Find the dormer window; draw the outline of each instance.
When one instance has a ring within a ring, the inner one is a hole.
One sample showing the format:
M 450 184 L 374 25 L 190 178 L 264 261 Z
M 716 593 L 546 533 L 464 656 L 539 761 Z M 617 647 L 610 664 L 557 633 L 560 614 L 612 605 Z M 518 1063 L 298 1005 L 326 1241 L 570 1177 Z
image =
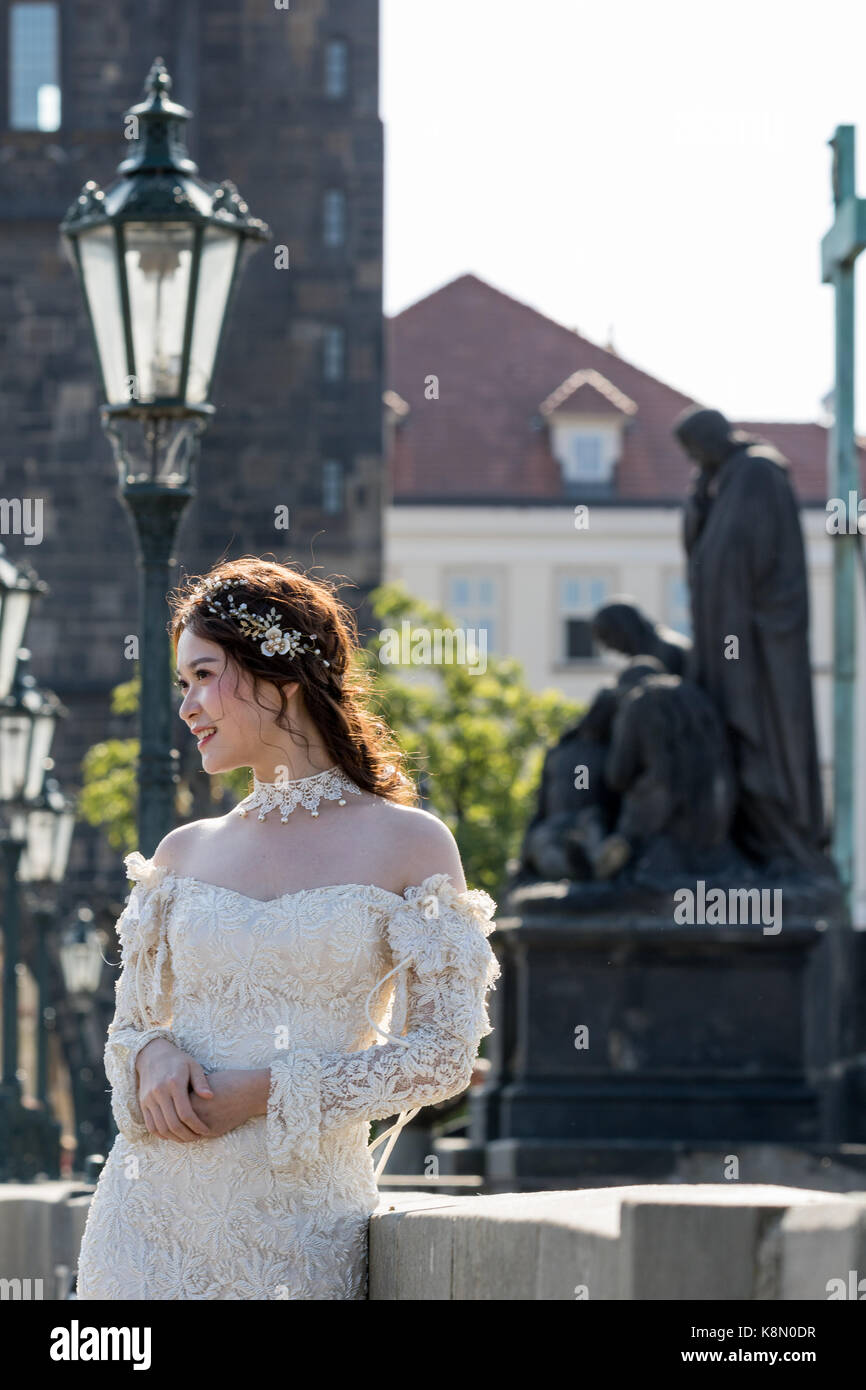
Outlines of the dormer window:
M 540 405 L 537 420 L 548 428 L 551 454 L 559 464 L 564 490 L 571 494 L 613 492 L 616 468 L 622 450 L 624 430 L 637 409 L 636 403 L 594 369 L 580 369 L 564 380 Z

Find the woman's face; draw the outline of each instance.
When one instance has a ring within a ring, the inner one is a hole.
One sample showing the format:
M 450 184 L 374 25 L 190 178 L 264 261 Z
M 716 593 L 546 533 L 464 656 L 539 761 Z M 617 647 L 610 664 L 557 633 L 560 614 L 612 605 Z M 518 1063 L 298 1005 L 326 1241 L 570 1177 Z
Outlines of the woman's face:
M 211 775 L 253 765 L 261 750 L 262 740 L 269 737 L 279 705 L 276 688 L 260 684 L 258 700 L 272 707 L 273 716 L 253 699 L 253 684 L 250 675 L 230 659 L 224 649 L 212 641 L 197 636 L 188 629 L 182 629 L 177 648 L 177 684 L 183 698 L 178 714 L 194 735 L 201 755 L 203 770 Z

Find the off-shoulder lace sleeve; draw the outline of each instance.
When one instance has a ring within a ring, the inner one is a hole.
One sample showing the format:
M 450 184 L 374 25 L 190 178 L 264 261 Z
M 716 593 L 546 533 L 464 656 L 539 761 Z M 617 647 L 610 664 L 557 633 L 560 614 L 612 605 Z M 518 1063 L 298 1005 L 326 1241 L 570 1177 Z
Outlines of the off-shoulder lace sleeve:
M 171 970 L 166 928 L 171 896 L 170 884 L 165 882 L 169 871 L 136 851 L 126 856 L 124 862 L 133 887 L 116 927 L 122 953 L 122 970 L 116 984 L 116 1008 L 108 1033 L 104 1054 L 105 1071 L 112 1090 L 112 1109 L 119 1132 L 132 1140 L 147 1137 L 148 1132 L 137 1098 L 136 1059 L 141 1048 L 156 1037 L 164 1037 L 179 1046 L 171 1030 Z
M 272 1062 L 266 1133 L 269 1158 L 275 1172 L 314 1160 L 319 1155 L 321 1136 L 347 1123 L 388 1117 L 400 1111 L 399 1127 L 423 1106 L 451 1098 L 468 1087 L 481 1038 L 492 1032 L 487 1011 L 487 993 L 500 974 L 499 963 L 487 939 L 494 928 L 495 901 L 483 890 L 456 891 L 449 874 L 439 873 L 408 889 L 388 919 L 387 928 L 397 982 L 391 1026 L 404 1034 L 387 1033 L 390 1042 L 355 1053 L 322 1053 L 313 1048 L 296 1047 Z M 393 1135 L 376 1171 L 378 1176 L 397 1134 Z

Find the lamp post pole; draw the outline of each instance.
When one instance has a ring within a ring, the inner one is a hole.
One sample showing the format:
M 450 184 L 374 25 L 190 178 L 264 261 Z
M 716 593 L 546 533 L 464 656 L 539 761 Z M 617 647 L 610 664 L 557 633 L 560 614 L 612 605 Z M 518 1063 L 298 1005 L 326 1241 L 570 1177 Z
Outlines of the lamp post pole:
M 166 598 L 175 561 L 172 554 L 182 513 L 195 490 L 191 487 L 166 487 L 156 484 L 132 483 L 120 491 L 133 520 L 138 541 L 140 636 L 139 764 L 138 777 L 138 838 L 142 853 L 149 857 L 174 824 L 174 801 L 178 755 L 173 746 L 173 710 L 171 702 L 170 644 L 166 628 Z
M 3 930 L 4 965 L 3 972 L 3 1065 L 2 1084 L 13 1105 L 19 1103 L 21 1096 L 18 1075 L 18 1000 L 17 971 L 19 955 L 20 906 L 18 878 L 18 866 L 26 841 L 11 828 L 1 836 L 5 877 L 5 908 Z

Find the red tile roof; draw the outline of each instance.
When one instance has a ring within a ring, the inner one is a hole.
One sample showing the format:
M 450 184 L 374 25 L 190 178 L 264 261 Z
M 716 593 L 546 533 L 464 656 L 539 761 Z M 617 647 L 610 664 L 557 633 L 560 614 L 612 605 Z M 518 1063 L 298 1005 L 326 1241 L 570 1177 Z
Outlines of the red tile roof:
M 670 433 L 678 412 L 697 402 L 607 350 L 470 274 L 465 273 L 386 321 L 386 386 L 409 407 L 392 432 L 388 467 L 394 502 L 468 501 L 482 502 L 574 500 L 563 493 L 559 466 L 550 451 L 540 406 L 561 391 L 592 397 L 585 408 L 599 411 L 614 404 L 627 416 L 615 496 L 623 501 L 680 501 L 688 488 L 691 465 Z M 824 503 L 828 430 L 818 423 L 734 421 L 735 425 L 767 438 L 789 459 L 799 500 Z M 438 398 L 425 398 L 428 377 L 438 378 Z M 866 476 L 866 449 L 861 447 L 861 465 Z

